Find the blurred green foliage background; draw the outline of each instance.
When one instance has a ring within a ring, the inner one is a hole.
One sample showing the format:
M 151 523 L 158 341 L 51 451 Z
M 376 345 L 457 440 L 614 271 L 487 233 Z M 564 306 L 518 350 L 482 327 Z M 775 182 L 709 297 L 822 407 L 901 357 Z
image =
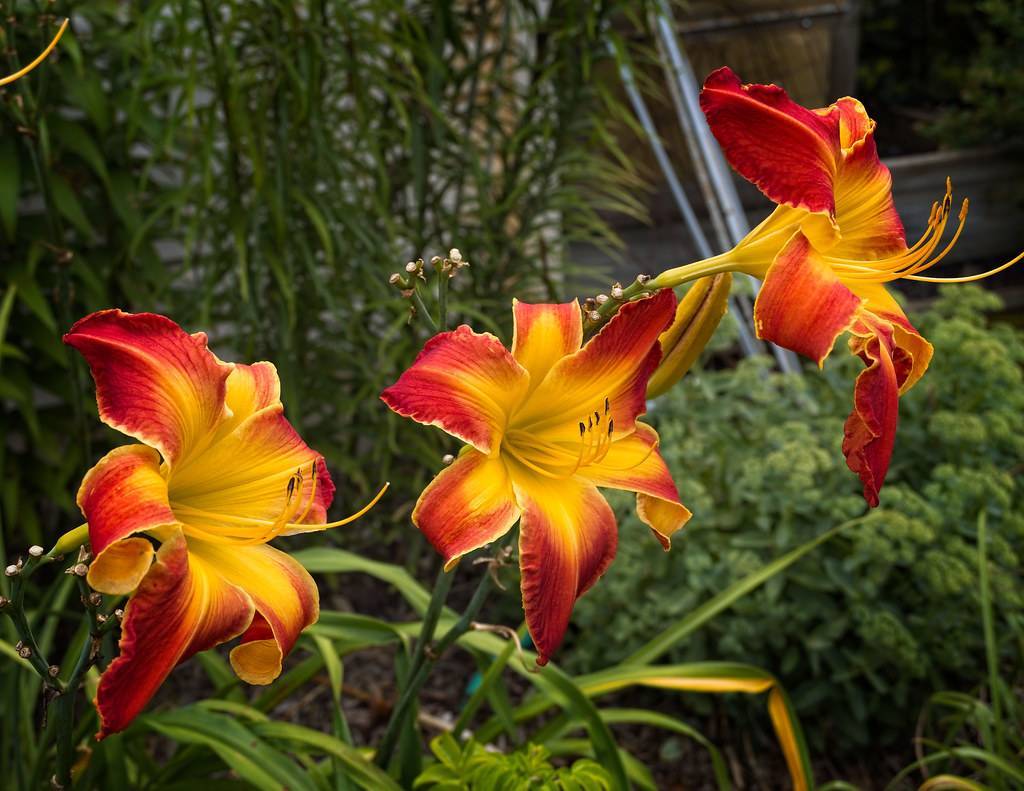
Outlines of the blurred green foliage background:
M 544 299 L 558 296 L 564 245 L 571 240 L 614 242 L 597 209 L 641 212 L 632 196 L 639 183 L 629 161 L 619 155 L 612 127 L 625 116 L 605 83 L 592 79 L 599 62 L 609 59 L 607 22 L 623 10 L 617 2 L 404 3 L 393 0 L 365 0 L 356 3 L 56 2 L 41 16 L 33 4 L 17 3 L 17 24 L 4 28 L 10 70 L 34 56 L 55 31 L 54 15 L 72 14 L 75 24 L 45 67 L 2 92 L 0 117 L 0 472 L 4 539 L 9 545 L 48 544 L 79 521 L 73 499 L 82 472 L 120 437 L 99 427 L 87 372 L 59 339 L 75 319 L 109 306 L 164 312 L 190 330 L 206 330 L 217 355 L 230 360 L 272 359 L 279 369 L 288 418 L 327 459 L 339 483 L 339 511 L 363 502 L 388 478 L 396 483 L 390 500 L 402 518 L 445 451 L 436 434 L 415 431 L 381 405 L 376 396 L 408 363 L 424 340 L 387 277 L 410 260 L 461 247 L 473 264 L 454 284 L 452 313 L 499 332 L 510 323 L 509 294 Z M 371 535 L 394 521 L 395 512 L 380 508 L 359 529 Z

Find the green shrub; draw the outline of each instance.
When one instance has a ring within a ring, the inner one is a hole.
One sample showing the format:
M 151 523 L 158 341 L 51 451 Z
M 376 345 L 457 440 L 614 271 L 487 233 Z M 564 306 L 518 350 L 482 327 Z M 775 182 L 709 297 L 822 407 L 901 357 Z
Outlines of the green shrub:
M 1003 636 L 1009 641 L 1024 623 L 1024 598 L 1019 582 L 1019 559 L 1024 551 L 1024 497 L 1019 482 L 1024 449 L 1024 335 L 1006 326 L 985 326 L 984 314 L 998 307 L 998 299 L 974 287 L 950 289 L 920 320 L 920 327 L 937 349 L 930 371 L 902 401 L 896 450 L 880 506 L 864 520 L 720 615 L 666 660 L 722 659 L 748 661 L 778 674 L 790 692 L 818 752 L 907 738 L 929 688 L 976 683 L 983 649 L 978 602 L 975 535 L 978 512 L 987 510 L 990 527 L 991 579 Z M 839 446 L 859 363 L 838 352 L 822 376 L 810 370 L 802 379 L 769 373 L 767 360 L 749 360 L 736 370 L 692 373 L 652 411 L 664 454 L 695 517 L 669 553 L 663 555 L 624 506 L 619 555 L 605 579 L 579 602 L 573 621 L 576 628 L 562 659 L 574 670 L 594 669 L 618 661 L 664 626 L 765 561 L 864 511 L 858 480 L 846 468 Z
M 430 747 L 437 761 L 422 772 L 414 783 L 414 788 L 441 791 L 608 791 L 613 788 L 612 778 L 600 764 L 588 759 L 579 759 L 568 767 L 555 768 L 550 762 L 551 754 L 544 746 L 529 743 L 521 750 L 507 754 L 489 750 L 472 739 L 462 746 L 449 734 L 443 734 L 432 741 Z

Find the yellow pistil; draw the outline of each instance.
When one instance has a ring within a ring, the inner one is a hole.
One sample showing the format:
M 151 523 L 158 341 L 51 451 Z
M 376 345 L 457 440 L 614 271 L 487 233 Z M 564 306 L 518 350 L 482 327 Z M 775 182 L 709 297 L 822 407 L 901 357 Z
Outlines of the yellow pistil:
M 69 19 L 65 19 L 54 38 L 38 57 L 26 66 L 14 73 L 0 78 L 0 86 L 11 83 L 30 72 L 46 59 L 63 35 L 69 23 Z
M 381 498 L 391 484 L 387 481 L 370 502 L 351 515 L 335 522 L 317 525 L 303 524 L 315 502 L 318 478 L 317 473 L 318 458 L 311 463 L 311 480 L 310 493 L 304 504 L 295 495 L 301 488 L 304 481 L 301 470 L 297 470 L 288 480 L 286 503 L 280 516 L 273 520 L 269 520 L 216 513 L 179 504 L 173 507 L 176 514 L 183 518 L 183 532 L 197 539 L 223 545 L 243 546 L 268 543 L 289 529 L 299 529 L 305 532 L 317 532 L 351 523 L 367 513 Z M 216 523 L 216 527 L 200 527 L 192 522 L 197 519 L 202 521 Z

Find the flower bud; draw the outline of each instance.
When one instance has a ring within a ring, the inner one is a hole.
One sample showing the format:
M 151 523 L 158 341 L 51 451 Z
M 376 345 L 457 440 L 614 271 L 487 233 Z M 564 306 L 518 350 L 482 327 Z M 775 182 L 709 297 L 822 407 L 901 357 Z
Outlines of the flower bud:
M 18 565 L 13 564 L 7 566 L 5 570 L 5 575 L 9 577 L 13 577 L 18 575 L 20 573 L 20 569 Z
M 662 350 L 662 361 L 648 382 L 647 398 L 654 398 L 662 394 L 679 381 L 692 365 L 711 337 L 725 313 L 732 279 L 730 273 L 723 273 L 697 280 L 678 304 L 672 324 L 659 338 Z
M 44 548 L 38 545 L 34 545 L 28 548 L 28 553 L 31 557 L 36 558 L 41 557 L 44 552 Z
M 462 260 L 462 255 L 458 248 L 452 248 L 449 252 L 448 257 L 451 262 L 455 264 L 459 264 Z

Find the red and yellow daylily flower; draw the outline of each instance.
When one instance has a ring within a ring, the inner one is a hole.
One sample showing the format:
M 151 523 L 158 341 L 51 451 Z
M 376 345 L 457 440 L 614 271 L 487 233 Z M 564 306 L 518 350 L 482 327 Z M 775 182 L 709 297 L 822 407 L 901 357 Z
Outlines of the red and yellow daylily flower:
M 99 415 L 106 424 L 142 442 L 115 448 L 85 475 L 76 500 L 87 520 L 93 559 L 86 578 L 93 589 L 107 594 L 129 594 L 120 639 L 120 653 L 101 676 L 96 699 L 101 725 L 99 738 L 123 729 L 143 708 L 174 666 L 198 652 L 240 636 L 229 662 L 242 681 L 267 685 L 279 675 L 283 657 L 292 649 L 300 633 L 319 618 L 318 590 L 312 578 L 296 561 L 267 543 L 278 536 L 326 529 L 352 520 L 325 523 L 335 489 L 322 458 L 307 446 L 284 417 L 276 368 L 268 361 L 247 365 L 221 362 L 208 348 L 205 333 L 189 334 L 165 316 L 105 310 L 78 321 L 63 339 L 87 358 L 96 384 Z
M 496 540 L 520 521 L 519 546 L 523 603 L 527 624 L 543 665 L 560 644 L 575 602 L 605 571 L 617 550 L 617 524 L 613 513 L 597 486 L 637 492 L 637 512 L 667 550 L 671 537 L 690 518 L 658 449 L 657 432 L 636 419 L 644 413 L 647 382 L 662 356 L 657 336 L 673 321 L 675 296 L 670 289 L 627 305 L 585 345 L 579 303 L 533 305 L 513 301 L 514 337 L 511 352 L 492 334 L 478 334 L 465 325 L 432 338 L 406 373 L 380 396 L 395 412 L 424 424 L 437 426 L 466 444 L 455 461 L 429 484 L 417 502 L 411 519 L 452 567 L 464 555 Z
M 743 271 L 765 281 L 755 304 L 754 319 L 758 336 L 823 363 L 840 334 L 850 333 L 849 349 L 868 366 L 856 379 L 853 410 L 846 424 L 843 451 L 850 468 L 860 476 L 867 502 L 874 507 L 889 466 L 898 416 L 898 399 L 922 377 L 932 356 L 932 346 L 916 330 L 885 286 L 898 278 L 934 282 L 963 282 L 988 276 L 1017 262 L 1018 258 L 984 274 L 962 278 L 935 278 L 921 274 L 942 260 L 958 239 L 967 213 L 966 199 L 959 213 L 959 224 L 949 243 L 939 249 L 952 209 L 950 185 L 941 204 L 934 204 L 925 235 L 909 247 L 892 199 L 890 172 L 879 159 L 873 136 L 875 124 L 858 100 L 846 97 L 823 109 L 810 110 L 795 103 L 776 85 L 744 85 L 729 68 L 721 68 L 707 77 L 700 101 L 710 126 L 731 165 L 779 206 L 728 253 L 665 272 L 650 282 L 651 287 L 671 286 L 720 271 Z

